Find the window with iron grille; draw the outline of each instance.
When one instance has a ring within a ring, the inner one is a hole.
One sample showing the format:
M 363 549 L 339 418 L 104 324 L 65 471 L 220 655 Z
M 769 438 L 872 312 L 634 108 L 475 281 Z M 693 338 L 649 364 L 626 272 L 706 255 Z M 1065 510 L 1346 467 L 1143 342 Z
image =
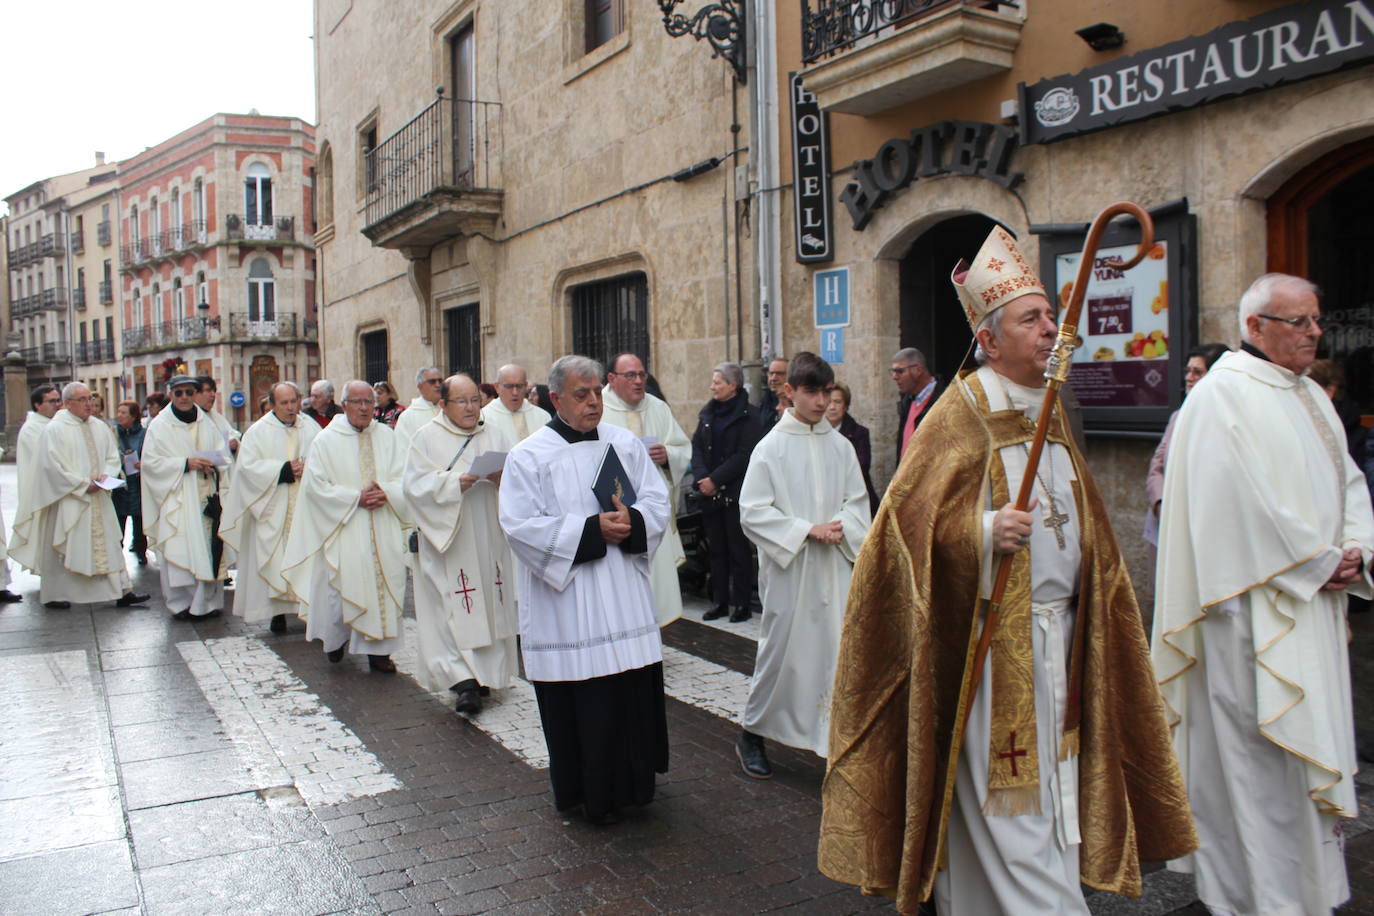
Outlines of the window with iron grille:
M 635 353 L 648 367 L 649 341 L 647 277 L 640 271 L 605 280 L 573 287 L 571 291 L 573 352 L 590 357 L 606 366 L 610 358 L 622 352 Z
M 388 341 L 385 329 L 362 334 L 360 342 L 362 351 L 363 380 L 372 383 L 389 379 Z
M 479 304 L 473 303 L 444 310 L 448 374 L 465 373 L 478 383 L 482 381 L 481 366 L 480 311 Z

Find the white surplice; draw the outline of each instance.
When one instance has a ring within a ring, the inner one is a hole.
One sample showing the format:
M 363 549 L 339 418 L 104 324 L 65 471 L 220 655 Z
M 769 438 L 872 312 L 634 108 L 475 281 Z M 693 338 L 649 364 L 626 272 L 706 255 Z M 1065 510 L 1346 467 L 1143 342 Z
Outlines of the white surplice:
M 1079 881 L 1078 756 L 1059 759 L 1066 704 L 1081 552 L 1071 455 L 1063 445 L 1046 441 L 1039 466 L 1030 542 L 1033 664 L 1042 813 L 991 817 L 982 813 L 987 791 L 993 673 L 990 655 L 984 666 L 982 684 L 970 713 L 958 766 L 947 836 L 948 867 L 936 875 L 935 896 L 940 916 L 1018 916 L 1030 913 L 1059 916 L 1088 914 Z M 1020 386 L 985 366 L 977 371 L 992 411 L 1016 409 L 1033 421 L 1038 418 L 1046 389 Z M 989 480 L 984 486 L 982 599 L 991 593 L 995 556 L 992 546 L 992 522 L 996 512 Z M 1027 449 L 1018 443 L 998 451 L 1011 493 L 1016 494 L 1027 465 Z M 1047 491 L 1053 494 L 1055 507 L 1070 519 L 1063 526 L 1064 546 L 1061 550 L 1054 530 L 1043 523 L 1050 508 Z
M 10 557 L 35 574 L 41 575 L 40 556 L 41 530 L 38 526 L 37 514 L 33 507 L 34 479 L 40 465 L 38 444 L 43 430 L 52 420 L 36 411 L 29 411 L 16 439 L 17 487 L 17 502 L 9 550 Z
M 514 445 L 500 430 L 479 425 L 465 432 L 442 414 L 418 430 L 412 441 L 407 460 L 404 483 L 406 498 L 420 531 L 418 562 L 414 579 L 418 661 L 417 680 L 429 690 L 444 690 L 470 678 L 487 687 L 507 688 L 516 670 L 516 637 L 518 626 L 510 549 L 500 529 L 497 507 L 497 484 L 481 478 L 463 493 L 460 477 L 468 473 L 474 459 L 487 451 L 508 452 Z
M 677 568 L 685 563 L 685 554 L 677 528 L 678 483 L 691 464 L 691 443 L 665 402 L 647 392 L 638 405 L 632 407 L 621 399 L 608 384 L 603 388 L 603 422 L 625 428 L 638 437 L 655 436 L 668 453 L 668 467 L 659 466 L 669 492 L 670 524 L 654 557 L 651 580 L 657 618 L 662 627 L 682 616 L 682 600 Z
M 280 480 L 284 464 L 305 457 L 320 427 L 310 418 L 299 415 L 289 427 L 270 411 L 251 426 L 243 436 L 236 459 L 235 484 L 225 501 L 220 533 L 224 541 L 238 553 L 238 572 L 233 612 L 248 622 L 259 623 L 281 614 L 297 613 L 300 606 L 281 573 L 287 538 L 301 489 L 299 482 L 284 483 Z
M 38 468 L 34 478 L 33 508 L 37 511 L 42 534 L 40 563 L 42 568 L 41 601 L 101 602 L 114 600 L 129 591 L 130 581 L 123 563 L 117 519 L 110 490 L 87 492 L 93 478 L 118 477 L 121 464 L 114 436 L 106 423 L 93 417 L 82 420 L 64 408 L 44 428 L 36 449 Z
M 739 496 L 740 524 L 760 553 L 759 587 L 763 611 L 755 665 L 742 724 L 749 732 L 827 757 L 830 701 L 852 568 L 871 522 L 867 492 L 853 447 L 827 420 L 808 426 L 789 408 L 753 450 Z M 812 525 L 841 521 L 843 538 L 838 545 L 822 544 L 808 537 Z
M 208 498 L 220 491 L 222 469 L 203 473 L 186 470 L 186 461 L 198 452 L 223 451 L 223 437 L 211 419 L 197 407 L 194 421 L 184 423 L 169 405 L 150 422 L 146 432 L 141 460 L 143 523 L 150 549 L 159 555 L 160 576 L 165 602 L 170 611 L 188 610 L 193 616 L 202 616 L 223 607 L 222 579 L 226 565 L 222 557 L 218 569 L 212 563 L 212 521 L 204 514 Z
M 384 655 L 399 651 L 406 577 L 404 526 L 408 525 L 409 513 L 402 486 L 404 458 L 393 430 L 373 420 L 361 433 L 349 423 L 346 413 L 340 413 L 316 436 L 308 455 L 283 564 L 283 575 L 304 606 L 308 640 L 321 639 L 327 652 L 348 644 L 350 653 Z M 371 511 L 358 505 L 362 490 L 375 481 L 386 493 L 387 503 Z
M 1198 852 L 1169 866 L 1196 874 L 1200 900 L 1216 912 L 1277 916 L 1326 913 L 1349 897 L 1340 818 L 1359 815 L 1345 609 L 1347 594 L 1372 596 L 1368 567 L 1374 542 L 1374 521 L 1365 479 L 1347 453 L 1344 429 L 1328 398 L 1316 383 L 1245 351 L 1224 354 L 1188 397 L 1174 429 L 1166 472 L 1160 535 L 1152 657 L 1174 728 L 1174 740 L 1201 841 Z M 1366 572 L 1348 591 L 1320 591 L 1348 547 L 1360 548 Z
M 630 431 L 600 423 L 596 439 L 571 443 L 549 426 L 542 427 L 510 452 L 502 478 L 499 510 L 501 526 L 519 562 L 521 648 L 526 676 L 533 681 L 580 681 L 653 665 L 663 659 L 650 582 L 651 559 L 669 523 L 667 488 L 643 446 Z M 587 520 L 602 511 L 591 489 L 607 447 L 613 447 L 638 495 L 634 506 L 643 519 L 648 551 L 628 555 L 616 546 L 608 544 L 603 558 L 573 565 Z
M 432 403 L 420 396 L 416 396 L 401 414 L 393 430 L 399 438 L 403 453 L 407 451 L 416 433 L 426 424 L 430 422 L 441 413 L 439 402 Z
M 542 428 L 552 419 L 546 411 L 527 400 L 522 400 L 520 409 L 515 412 L 510 412 L 499 398 L 487 404 L 480 413 L 484 424 L 503 431 L 512 442 L 518 443 Z

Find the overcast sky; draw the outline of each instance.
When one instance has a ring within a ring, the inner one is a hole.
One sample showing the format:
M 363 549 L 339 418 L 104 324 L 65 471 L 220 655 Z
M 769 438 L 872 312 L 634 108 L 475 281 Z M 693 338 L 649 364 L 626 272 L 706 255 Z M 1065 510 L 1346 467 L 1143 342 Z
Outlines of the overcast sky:
M 239 0 L 231 4 L 157 0 L 112 3 L 87 0 L 4 0 L 0 20 L 0 71 L 5 76 L 4 127 L 0 135 L 0 198 L 41 179 L 94 165 L 94 151 L 105 151 L 108 163 L 129 157 L 218 112 L 245 113 L 254 108 L 261 113 L 315 120 L 311 0 Z

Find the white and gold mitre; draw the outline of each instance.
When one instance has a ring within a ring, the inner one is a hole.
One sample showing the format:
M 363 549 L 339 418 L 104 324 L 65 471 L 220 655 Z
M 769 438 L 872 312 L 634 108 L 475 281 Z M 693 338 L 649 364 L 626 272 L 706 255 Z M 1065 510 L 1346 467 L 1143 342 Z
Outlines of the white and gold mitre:
M 971 328 L 975 329 L 988 314 L 1015 299 L 1033 293 L 1045 294 L 1044 288 L 1035 272 L 1023 257 L 1013 236 L 1002 227 L 998 226 L 993 228 L 971 264 L 962 259 L 951 274 L 951 280 L 965 312 Z

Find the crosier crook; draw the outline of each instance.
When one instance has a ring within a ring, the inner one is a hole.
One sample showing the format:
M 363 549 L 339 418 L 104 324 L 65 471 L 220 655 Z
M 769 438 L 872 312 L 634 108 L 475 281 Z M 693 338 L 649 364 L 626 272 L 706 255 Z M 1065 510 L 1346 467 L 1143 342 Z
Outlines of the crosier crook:
M 1078 343 L 1077 327 L 1095 255 L 1108 225 L 1117 215 L 1132 215 L 1140 224 L 1142 235 L 1137 252 L 1130 260 L 1116 265 L 1118 270 L 1127 271 L 1145 258 L 1153 245 L 1154 227 L 1150 215 L 1139 205 L 1126 200 L 1109 205 L 1101 211 L 1091 224 L 1056 342 L 1045 371 L 1047 387 L 1015 504 L 1016 511 L 1027 512 L 1052 413 L 1057 401 L 1059 390 L 1068 379 L 1073 353 Z M 962 747 L 963 736 L 982 678 L 982 673 L 992 638 L 998 626 L 1003 598 L 1008 584 L 1014 552 L 999 556 L 996 574 L 988 602 L 983 629 L 974 655 L 972 672 L 959 729 L 959 741 L 954 747 Z

